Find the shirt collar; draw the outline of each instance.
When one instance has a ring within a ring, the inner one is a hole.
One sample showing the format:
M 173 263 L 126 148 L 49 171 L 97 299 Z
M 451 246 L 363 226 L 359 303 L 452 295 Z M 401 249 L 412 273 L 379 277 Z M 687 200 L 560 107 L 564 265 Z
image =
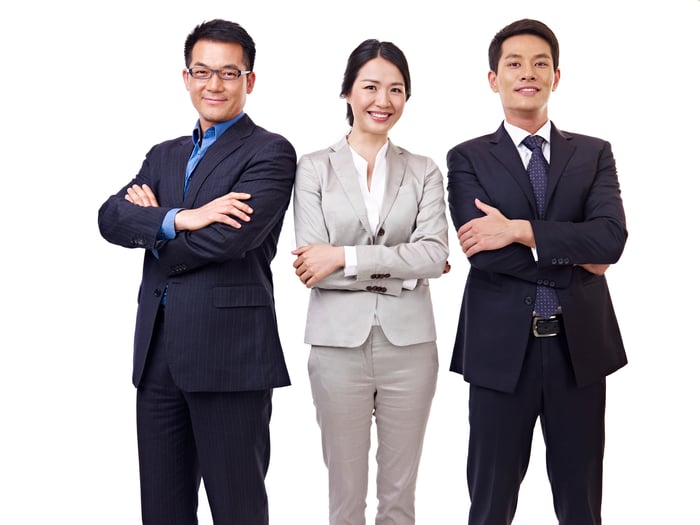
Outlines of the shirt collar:
M 519 146 L 525 138 L 531 134 L 527 131 L 511 124 L 504 120 L 504 127 L 516 146 Z M 547 120 L 545 123 L 535 134 L 543 138 L 546 142 L 550 143 L 551 127 L 551 121 Z
M 240 112 L 237 116 L 230 120 L 218 123 L 211 127 L 202 135 L 200 125 L 198 120 L 193 130 L 192 136 L 193 144 L 196 145 L 200 145 L 201 141 L 204 137 L 211 137 L 214 142 L 216 140 L 234 124 L 244 116 L 244 112 Z

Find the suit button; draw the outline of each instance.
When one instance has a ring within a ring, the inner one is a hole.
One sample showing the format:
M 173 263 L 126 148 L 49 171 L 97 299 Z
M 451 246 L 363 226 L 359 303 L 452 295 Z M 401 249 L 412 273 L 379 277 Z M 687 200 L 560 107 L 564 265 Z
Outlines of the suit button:
M 560 264 L 560 265 L 564 264 L 564 260 L 563 258 L 559 258 L 558 260 L 558 264 Z
M 548 280 L 543 280 L 542 283 L 544 286 L 548 286 L 550 285 L 550 281 Z
M 371 279 L 375 279 L 379 278 L 379 275 L 377 274 L 371 274 L 370 277 Z
M 377 233 L 377 236 L 383 236 L 385 234 L 385 230 L 382 228 L 380 228 Z
M 387 291 L 386 287 L 378 287 L 378 289 L 381 293 L 385 293 Z
M 553 258 L 551 262 L 552 262 L 553 265 L 556 265 L 557 263 L 557 259 L 555 258 Z
M 533 303 L 534 302 L 532 297 L 528 296 L 526 297 L 525 297 L 524 301 L 526 305 L 532 305 Z
M 389 278 L 392 276 L 388 273 L 386 274 L 384 274 L 384 278 Z
M 550 287 L 555 287 L 555 281 L 550 281 L 549 283 Z
M 544 284 L 543 280 L 539 279 L 540 280 L 537 280 L 536 284 L 538 285 L 542 285 Z
M 564 264 L 568 265 L 569 263 L 570 265 L 570 260 L 568 258 L 564 258 Z
M 161 296 L 162 292 L 160 289 L 156 288 L 153 293 L 154 293 L 154 296 L 157 297 Z
M 367 291 L 372 292 L 373 292 L 375 287 L 373 286 L 367 286 L 366 289 Z

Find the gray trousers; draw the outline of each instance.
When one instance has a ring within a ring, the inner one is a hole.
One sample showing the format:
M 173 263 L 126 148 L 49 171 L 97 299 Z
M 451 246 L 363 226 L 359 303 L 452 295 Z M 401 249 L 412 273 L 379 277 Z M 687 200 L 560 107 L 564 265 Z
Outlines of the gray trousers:
M 415 521 L 415 487 L 425 431 L 437 380 L 438 356 L 435 341 L 402 347 L 392 345 L 385 337 L 380 327 L 373 327 L 369 338 L 358 348 L 312 346 L 308 366 L 312 393 L 322 437 L 323 453 L 329 476 L 329 525 L 364 525 L 368 482 L 368 456 L 370 448 L 372 417 L 376 420 L 377 442 L 377 492 L 378 506 L 375 524 L 380 525 L 413 525 Z

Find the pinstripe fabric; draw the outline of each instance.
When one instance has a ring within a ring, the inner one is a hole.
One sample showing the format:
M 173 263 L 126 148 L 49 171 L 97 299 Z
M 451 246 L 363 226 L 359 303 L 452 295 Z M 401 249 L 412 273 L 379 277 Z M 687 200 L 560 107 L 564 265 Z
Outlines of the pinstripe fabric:
M 139 292 L 134 345 L 133 383 L 138 387 L 137 410 L 143 521 L 149 525 L 196 524 L 197 490 L 203 477 L 215 524 L 267 525 L 267 498 L 264 481 L 269 461 L 269 424 L 271 412 L 271 388 L 290 384 L 277 328 L 272 276 L 270 268 L 290 198 L 296 167 L 296 153 L 287 139 L 258 127 L 245 114 L 210 147 L 195 169 L 188 191 L 183 197 L 185 167 L 193 145 L 189 136 L 158 144 L 149 151 L 137 176 L 103 204 L 97 217 L 104 239 L 123 247 L 144 249 L 143 275 Z M 157 238 L 164 215 L 172 208 L 197 208 L 231 191 L 251 193 L 252 220 L 240 229 L 217 223 L 193 232 L 181 232 L 165 243 Z M 139 207 L 125 200 L 126 189 L 135 184 L 151 186 L 158 200 L 159 207 Z M 168 291 L 165 312 L 159 306 L 166 286 Z
M 146 248 L 135 332 L 133 381 L 136 386 L 141 380 L 161 296 L 167 284 L 168 296 L 165 323 L 168 344 L 166 356 L 176 383 L 185 391 L 231 391 L 264 389 L 288 385 L 289 379 L 278 334 L 270 263 L 275 254 L 284 215 L 289 203 L 296 166 L 296 153 L 288 141 L 255 125 L 249 117 L 245 116 L 217 140 L 197 166 L 187 195 L 183 199 L 184 171 L 193 144 L 189 136 L 158 144 L 149 152 L 137 177 L 104 203 L 98 216 L 101 233 L 109 242 L 130 248 Z M 179 233 L 175 239 L 162 243 L 156 238 L 167 209 L 179 207 L 196 208 L 231 191 L 247 192 L 253 196 L 248 202 L 254 210 L 253 219 L 238 230 L 222 224 L 216 224 L 195 232 Z M 144 183 L 153 188 L 161 206 L 148 208 L 134 206 L 123 198 L 129 186 Z M 151 252 L 151 248 L 158 248 L 158 259 Z

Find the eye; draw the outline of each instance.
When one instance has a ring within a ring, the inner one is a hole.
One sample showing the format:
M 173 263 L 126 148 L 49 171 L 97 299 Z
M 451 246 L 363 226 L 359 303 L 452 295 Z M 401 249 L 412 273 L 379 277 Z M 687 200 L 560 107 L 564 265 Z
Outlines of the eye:
M 225 68 L 220 71 L 220 73 L 221 77 L 225 80 L 233 80 L 237 79 L 240 75 L 241 74 L 240 70 L 239 70 L 235 68 Z
M 376 86 L 369 84 L 371 85 L 367 85 L 363 88 L 365 89 L 370 90 L 376 90 Z
M 518 62 L 510 62 L 506 64 L 507 67 L 512 68 L 516 68 L 520 66 L 521 64 Z
M 403 89 L 398 87 L 395 87 L 391 89 L 392 93 L 401 94 L 403 94 Z
M 190 69 L 190 73 L 194 78 L 199 79 L 208 79 L 211 73 L 207 68 L 201 67 L 193 67 Z
M 539 62 L 535 63 L 535 66 L 539 68 L 545 68 L 549 67 L 549 63 L 544 61 Z

